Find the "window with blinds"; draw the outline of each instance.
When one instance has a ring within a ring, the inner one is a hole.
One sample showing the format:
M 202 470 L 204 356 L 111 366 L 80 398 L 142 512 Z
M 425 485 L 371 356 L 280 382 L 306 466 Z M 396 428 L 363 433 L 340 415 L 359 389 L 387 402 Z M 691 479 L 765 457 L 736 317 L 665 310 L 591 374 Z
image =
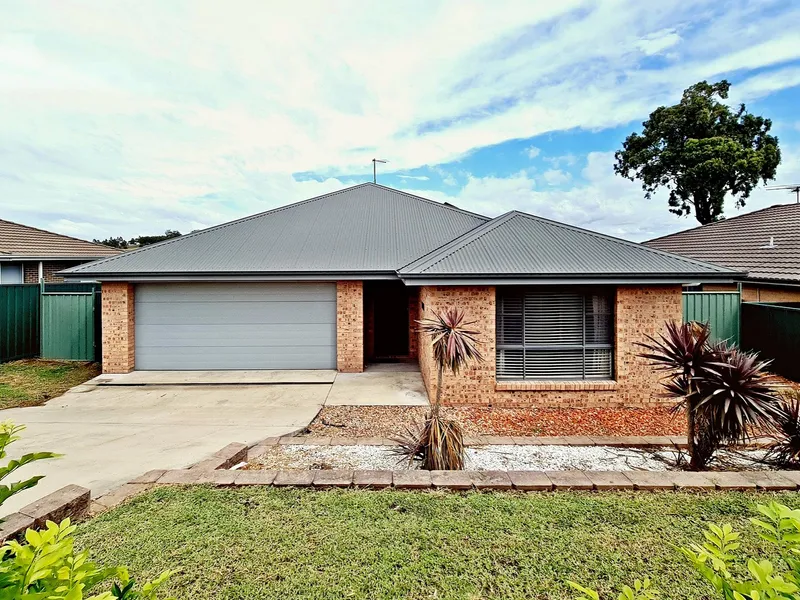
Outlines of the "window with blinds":
M 497 379 L 570 380 L 595 379 L 611 379 L 613 375 L 613 297 L 611 291 L 603 289 L 576 291 L 550 291 L 527 288 L 497 288 L 496 344 Z

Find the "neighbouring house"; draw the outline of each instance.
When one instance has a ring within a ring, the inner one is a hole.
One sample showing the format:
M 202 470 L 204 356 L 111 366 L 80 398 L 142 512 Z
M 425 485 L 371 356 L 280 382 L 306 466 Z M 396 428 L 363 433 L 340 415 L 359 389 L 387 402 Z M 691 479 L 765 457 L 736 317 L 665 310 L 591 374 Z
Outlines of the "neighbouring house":
M 646 246 L 727 267 L 748 274 L 741 281 L 742 300 L 750 302 L 800 302 L 800 203 L 777 205 L 645 242 Z M 722 284 L 698 281 L 701 291 L 735 291 L 738 284 Z
M 102 258 L 120 254 L 120 250 L 64 235 L 0 219 L 0 285 L 46 282 L 60 282 L 64 279 L 56 273 L 65 269 Z
M 485 361 L 444 382 L 444 402 L 515 406 L 644 406 L 658 401 L 658 375 L 638 356 L 636 343 L 663 330 L 665 321 L 682 319 L 682 285 L 689 282 L 730 282 L 740 273 L 516 211 L 490 218 L 369 182 L 68 270 L 68 278 L 102 280 L 103 370 L 110 374 L 135 370 L 292 369 L 335 369 L 348 373 L 363 371 L 365 363 L 405 360 L 418 362 L 429 394 L 435 393 L 436 378 L 430 342 L 419 333 L 414 322 L 449 306 L 461 306 L 475 323 Z

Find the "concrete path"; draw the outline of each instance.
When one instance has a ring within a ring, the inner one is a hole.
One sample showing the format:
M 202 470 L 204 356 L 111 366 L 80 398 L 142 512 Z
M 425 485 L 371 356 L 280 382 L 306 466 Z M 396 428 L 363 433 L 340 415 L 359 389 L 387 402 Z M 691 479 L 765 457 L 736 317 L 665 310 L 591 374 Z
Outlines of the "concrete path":
M 352 374 L 340 373 L 337 376 L 325 403 L 326 406 L 423 406 L 428 405 L 427 395 L 418 365 L 402 363 L 369 365 L 363 373 Z
M 231 442 L 255 443 L 265 438 L 287 434 L 307 426 L 321 408 L 331 387 L 330 383 L 288 385 L 173 385 L 105 386 L 84 384 L 42 406 L 0 411 L 0 418 L 27 425 L 21 440 L 11 446 L 11 458 L 33 451 L 51 451 L 65 454 L 61 459 L 37 462 L 22 469 L 9 479 L 13 481 L 38 474 L 46 476 L 36 487 L 21 493 L 5 503 L 0 512 L 7 514 L 50 492 L 72 483 L 90 488 L 94 498 L 151 469 L 158 468 L 172 469 L 186 467 L 204 458 Z

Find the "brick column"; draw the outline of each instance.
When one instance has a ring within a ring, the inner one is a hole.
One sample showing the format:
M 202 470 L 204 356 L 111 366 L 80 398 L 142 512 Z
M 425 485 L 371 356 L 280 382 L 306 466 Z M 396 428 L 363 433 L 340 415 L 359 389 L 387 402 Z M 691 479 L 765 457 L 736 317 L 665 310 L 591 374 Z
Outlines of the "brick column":
M 102 284 L 102 373 L 127 373 L 133 371 L 135 367 L 135 350 L 134 327 L 135 323 L 134 304 L 134 288 L 133 284 L 122 282 L 108 282 Z
M 339 372 L 350 373 L 362 372 L 364 368 L 364 316 L 363 281 L 337 281 L 337 368 Z

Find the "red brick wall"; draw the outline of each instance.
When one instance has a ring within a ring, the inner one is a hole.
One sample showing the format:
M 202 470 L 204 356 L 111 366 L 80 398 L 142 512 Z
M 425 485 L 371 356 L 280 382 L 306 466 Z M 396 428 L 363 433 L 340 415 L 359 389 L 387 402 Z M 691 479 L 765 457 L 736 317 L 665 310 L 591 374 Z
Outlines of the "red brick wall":
M 362 372 L 364 368 L 364 314 L 363 281 L 337 281 L 337 370 L 346 373 Z
M 82 264 L 81 262 L 44 261 L 43 266 L 43 277 L 45 282 L 64 282 L 63 277 L 54 275 L 60 271 Z M 24 283 L 39 283 L 39 261 L 34 262 L 27 262 L 23 263 L 23 273 Z
M 102 361 L 103 373 L 127 373 L 133 371 L 135 367 L 135 307 L 134 303 L 135 293 L 133 284 L 121 282 L 107 282 L 102 284 Z
M 504 406 L 583 407 L 649 406 L 663 401 L 659 396 L 658 375 L 641 359 L 636 356 L 639 350 L 635 343 L 645 340 L 645 334 L 656 334 L 662 331 L 665 321 L 682 319 L 681 286 L 618 287 L 616 295 L 615 310 L 615 380 L 611 382 L 495 382 L 495 287 L 481 287 L 421 287 L 420 297 L 424 318 L 450 306 L 458 306 L 466 311 L 468 320 L 475 321 L 474 328 L 481 332 L 480 349 L 485 360 L 456 376 L 446 372 L 442 391 L 444 403 Z M 419 363 L 429 396 L 433 399 L 436 391 L 436 368 L 433 363 L 430 342 L 423 334 L 419 334 Z

